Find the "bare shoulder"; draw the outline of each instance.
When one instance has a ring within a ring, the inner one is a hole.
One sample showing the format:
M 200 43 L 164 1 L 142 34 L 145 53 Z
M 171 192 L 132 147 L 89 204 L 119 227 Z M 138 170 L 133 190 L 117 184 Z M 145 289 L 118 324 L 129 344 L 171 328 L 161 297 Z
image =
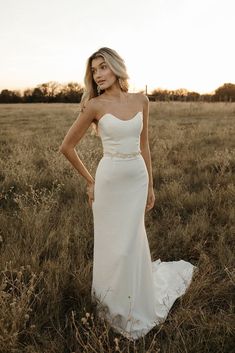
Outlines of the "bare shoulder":
M 149 103 L 149 99 L 148 96 L 143 93 L 138 93 L 139 98 L 142 102 L 142 103 L 146 105 L 147 104 Z
M 91 110 L 95 108 L 96 104 L 95 100 L 93 99 L 95 98 L 92 98 L 88 100 L 89 101 L 83 102 L 81 104 L 81 109 L 82 113 L 85 109 L 87 110 Z
M 81 106 L 81 113 L 86 113 L 86 115 L 92 116 L 94 120 L 95 116 L 96 118 L 97 113 L 99 110 L 99 106 L 100 104 L 96 97 L 95 97 L 93 98 L 92 98 L 87 101 L 82 103 Z
M 138 102 L 144 105 L 147 105 L 149 101 L 148 96 L 147 96 L 144 94 L 140 92 L 138 93 L 132 93 L 136 100 Z

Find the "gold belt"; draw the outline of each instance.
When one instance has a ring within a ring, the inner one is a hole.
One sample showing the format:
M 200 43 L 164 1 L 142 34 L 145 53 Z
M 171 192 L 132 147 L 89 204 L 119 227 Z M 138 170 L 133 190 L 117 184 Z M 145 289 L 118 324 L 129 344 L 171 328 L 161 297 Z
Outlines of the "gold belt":
M 111 152 L 105 151 L 103 154 L 104 156 L 108 155 L 112 157 L 128 158 L 133 157 L 139 155 L 140 155 L 141 151 L 130 153 L 113 152 Z

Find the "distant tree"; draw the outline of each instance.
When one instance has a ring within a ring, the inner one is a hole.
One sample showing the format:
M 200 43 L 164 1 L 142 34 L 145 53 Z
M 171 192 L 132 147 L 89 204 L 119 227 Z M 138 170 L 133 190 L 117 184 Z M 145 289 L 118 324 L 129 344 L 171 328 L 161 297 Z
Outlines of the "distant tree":
M 22 98 L 20 92 L 18 91 L 13 90 L 13 91 L 6 89 L 5 89 L 1 91 L 0 96 L 0 103 L 17 103 L 21 102 Z
M 26 103 L 32 103 L 32 94 L 33 90 L 29 88 L 25 90 L 24 89 L 23 96 L 23 102 Z
M 199 101 L 204 102 L 211 102 L 215 101 L 214 96 L 213 94 L 201 94 L 199 100 Z
M 37 87 L 24 90 L 23 97 L 20 91 L 3 89 L 0 94 L 0 103 L 17 103 L 21 102 L 26 103 L 35 103 L 42 102 L 49 103 L 53 102 L 76 103 L 80 103 L 84 89 L 82 85 L 76 82 L 71 82 L 62 85 L 55 81 L 51 81 L 37 85 Z M 209 94 L 200 94 L 193 91 L 191 92 L 184 88 L 180 88 L 175 90 L 170 90 L 158 88 L 153 90 L 148 96 L 150 101 L 199 101 L 212 102 L 216 101 L 235 102 L 235 84 L 229 83 L 225 83 L 214 91 L 216 92 Z M 145 94 L 145 90 L 140 90 L 139 93 Z
M 42 91 L 39 87 L 38 87 L 34 88 L 34 89 L 31 95 L 31 101 L 36 103 L 37 102 L 43 102 L 45 101 L 45 97 Z
M 41 91 L 43 102 L 48 102 L 46 103 L 55 102 L 56 100 L 56 96 L 59 92 L 60 90 L 60 86 L 61 86 L 58 82 L 54 81 L 49 81 L 49 82 L 38 85 L 36 88 Z M 37 91 L 38 93 L 39 95 L 39 91 Z
M 234 102 L 235 100 L 235 84 L 230 83 L 226 83 L 222 86 L 221 86 L 215 90 L 215 100 L 219 101 Z
M 175 90 L 171 90 L 163 89 L 158 88 L 158 89 L 153 90 L 151 94 L 151 100 L 168 101 L 198 101 L 200 98 L 200 94 L 196 92 L 191 92 L 184 88 L 180 88 Z
M 185 101 L 187 100 L 187 97 L 188 93 L 187 89 L 183 88 L 178 88 L 180 89 L 176 89 L 174 92 L 176 99 L 176 100 Z
M 170 91 L 159 88 L 154 90 L 151 93 L 152 96 L 155 96 L 155 99 L 161 101 L 166 101 L 170 100 Z
M 56 95 L 57 101 L 64 102 L 78 103 L 81 101 L 81 97 L 83 93 L 84 89 L 83 88 L 79 83 L 75 82 L 70 82 L 65 85 L 63 85 L 60 91 L 57 95 L 57 97 Z
M 200 94 L 196 92 L 188 92 L 187 95 L 187 101 L 198 101 L 200 97 Z

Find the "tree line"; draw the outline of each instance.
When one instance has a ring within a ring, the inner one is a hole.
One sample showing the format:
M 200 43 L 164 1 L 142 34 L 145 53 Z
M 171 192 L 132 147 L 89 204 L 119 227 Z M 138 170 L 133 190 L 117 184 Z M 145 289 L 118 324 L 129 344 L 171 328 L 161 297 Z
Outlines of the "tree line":
M 13 90 L 3 89 L 0 94 L 0 103 L 79 103 L 81 99 L 84 89 L 80 83 L 72 82 L 63 85 L 55 81 L 51 81 L 46 83 L 41 84 L 34 88 L 26 89 L 22 92 L 17 90 Z M 219 87 L 211 94 L 200 94 L 196 92 L 192 92 L 185 89 L 168 90 L 166 89 L 154 89 L 148 96 L 150 101 L 187 101 L 224 102 L 235 102 L 235 84 L 229 83 L 225 83 Z

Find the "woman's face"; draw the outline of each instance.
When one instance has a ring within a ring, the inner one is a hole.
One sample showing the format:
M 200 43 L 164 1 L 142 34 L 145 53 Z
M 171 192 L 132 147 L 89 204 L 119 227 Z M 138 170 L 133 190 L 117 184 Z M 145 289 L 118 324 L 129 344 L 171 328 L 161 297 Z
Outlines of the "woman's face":
M 93 59 L 91 63 L 91 67 L 93 78 L 96 83 L 100 88 L 100 89 L 104 90 L 108 88 L 114 84 L 117 79 L 115 75 L 102 57 L 98 57 L 94 59 Z

